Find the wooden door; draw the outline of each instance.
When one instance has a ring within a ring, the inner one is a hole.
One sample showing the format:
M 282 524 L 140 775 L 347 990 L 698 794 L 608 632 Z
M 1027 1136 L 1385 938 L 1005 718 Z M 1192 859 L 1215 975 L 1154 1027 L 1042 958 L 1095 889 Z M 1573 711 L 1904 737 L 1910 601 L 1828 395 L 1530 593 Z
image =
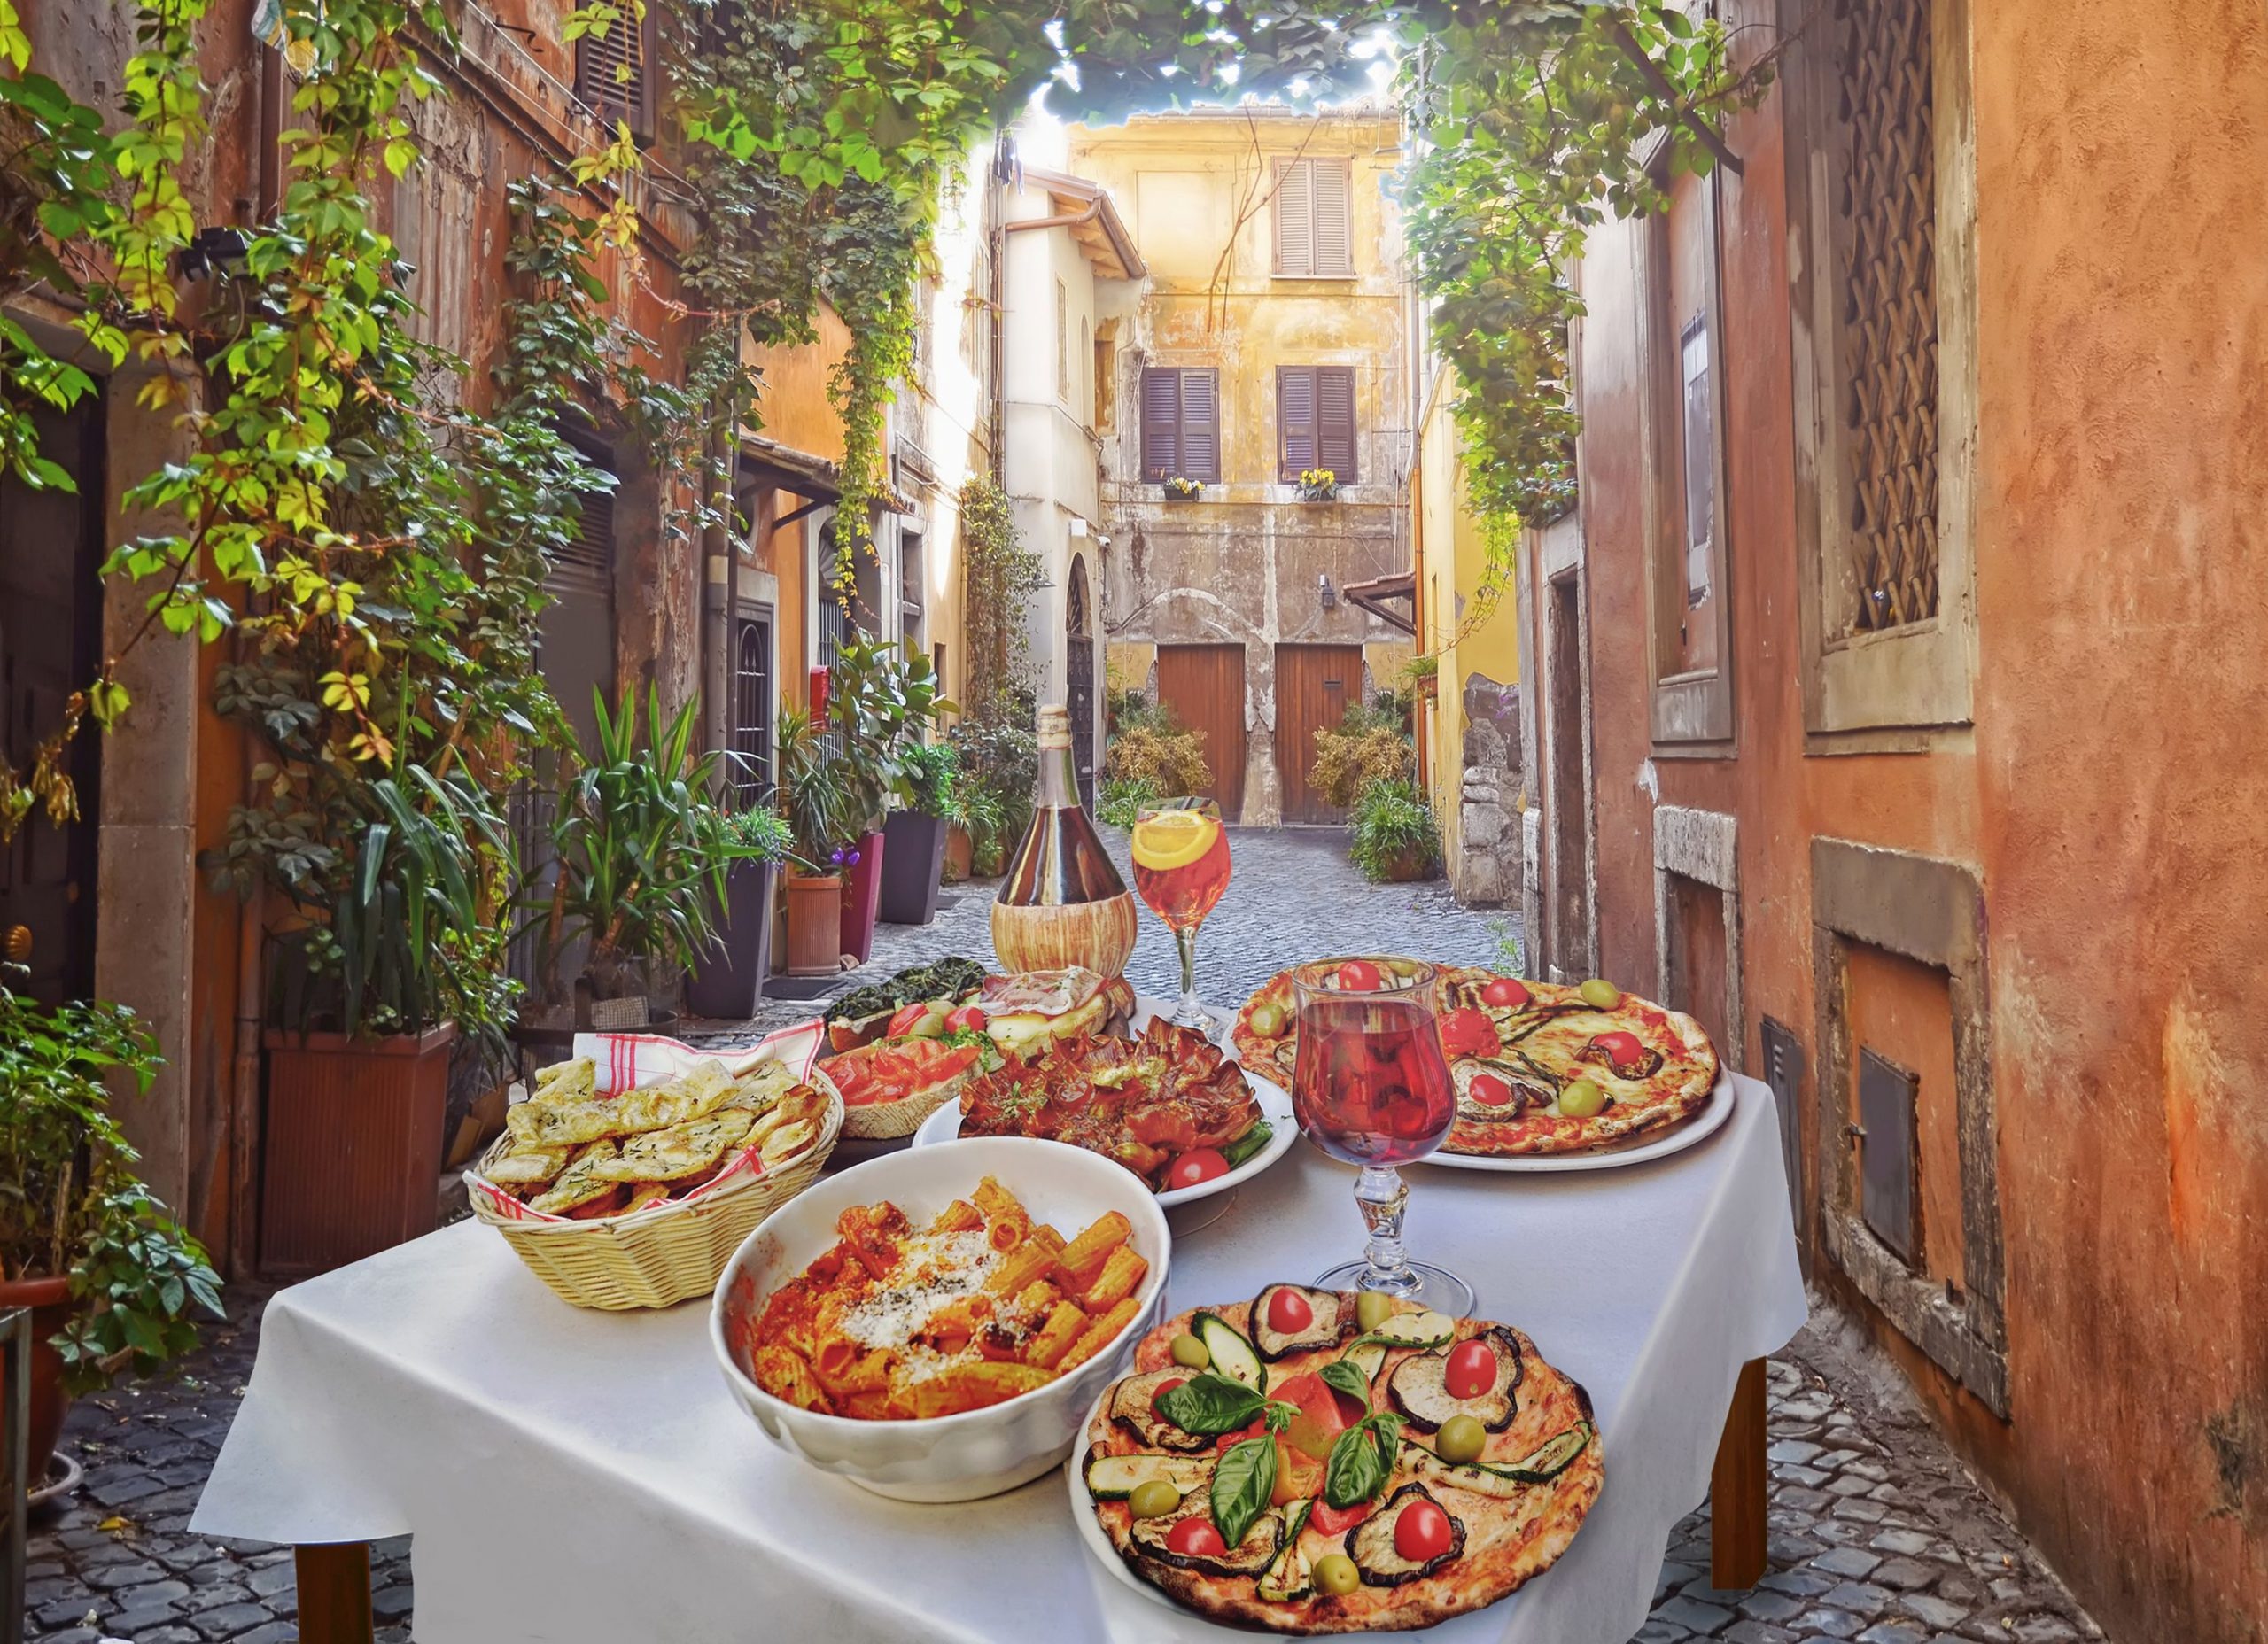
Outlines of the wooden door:
M 1349 707 L 1361 702 L 1363 659 L 1360 645 L 1279 645 L 1277 648 L 1276 685 L 1277 704 L 1275 749 L 1283 795 L 1281 817 L 1284 824 L 1343 824 L 1346 814 L 1325 802 L 1313 787 L 1309 778 L 1317 756 L 1315 732 L 1340 727 Z
M 1217 801 L 1225 821 L 1241 818 L 1247 754 L 1245 719 L 1246 661 L 1244 647 L 1235 644 L 1160 645 L 1157 660 L 1159 702 L 1172 710 L 1184 727 L 1204 733 L 1205 756 L 1215 779 L 1207 795 Z

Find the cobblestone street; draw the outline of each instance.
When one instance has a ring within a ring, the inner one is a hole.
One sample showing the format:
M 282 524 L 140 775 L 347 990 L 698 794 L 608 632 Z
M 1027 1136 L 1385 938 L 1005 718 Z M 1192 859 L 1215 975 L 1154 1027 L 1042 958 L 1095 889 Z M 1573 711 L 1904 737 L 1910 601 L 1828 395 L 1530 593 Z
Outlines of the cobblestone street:
M 1709 1586 L 1706 1506 L 1679 1525 L 1666 1550 L 1651 1618 L 1633 1644 L 1675 1644 L 1697 1636 L 1751 1644 L 1854 1640 L 1859 1644 L 2044 1644 L 2101 1637 L 1946 1450 L 1889 1369 L 1823 1313 L 1770 1368 L 1770 1571 L 1752 1592 L 1719 1592 Z M 229 1293 L 233 1318 L 177 1376 L 80 1402 L 65 1440 L 88 1470 L 76 1499 L 34 1520 L 26 1637 L 48 1643 L 277 1644 L 297 1637 L 290 1550 L 188 1535 L 189 1515 L 251 1372 L 264 1291 L 241 1285 Z M 1348 866 L 1340 834 L 1235 832 L 1235 881 L 1200 940 L 1200 988 L 1209 1004 L 1231 1006 L 1285 959 L 1349 949 L 1409 951 L 1466 963 L 1509 957 L 1506 916 L 1457 908 L 1440 886 L 1369 887 Z M 883 927 L 866 977 L 951 952 L 987 956 L 990 885 L 952 887 L 957 902 L 929 928 Z M 376 1548 L 373 1578 L 381 1640 L 411 1638 L 410 1547 L 406 1538 Z M 1171 942 L 1146 913 L 1131 975 L 1142 992 L 1164 996 L 1178 987 Z M 808 1016 L 811 1005 L 772 1004 L 757 1028 Z M 711 1023 L 711 1036 L 748 1031 Z

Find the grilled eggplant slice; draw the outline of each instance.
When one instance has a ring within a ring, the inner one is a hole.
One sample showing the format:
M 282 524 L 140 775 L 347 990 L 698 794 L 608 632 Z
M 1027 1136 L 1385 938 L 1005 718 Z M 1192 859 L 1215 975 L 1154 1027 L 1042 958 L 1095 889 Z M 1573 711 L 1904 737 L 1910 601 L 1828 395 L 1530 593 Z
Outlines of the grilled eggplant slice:
M 1291 1501 L 1284 1510 L 1287 1528 L 1282 1549 L 1257 1582 L 1257 1595 L 1263 1602 L 1293 1602 L 1308 1597 L 1313 1587 L 1311 1568 L 1299 1544 L 1301 1535 L 1314 1502 L 1310 1498 Z
M 1341 1338 L 1350 1310 L 1343 1307 L 1340 1292 L 1296 1285 L 1270 1284 L 1257 1294 L 1250 1306 L 1251 1340 L 1262 1358 L 1272 1362 L 1293 1352 L 1334 1346 Z M 1296 1291 L 1309 1305 L 1312 1317 L 1309 1327 L 1293 1334 L 1278 1331 L 1269 1324 L 1267 1308 L 1275 1292 L 1286 1290 Z
M 1130 1525 L 1130 1535 L 1135 1548 L 1141 1555 L 1174 1566 L 1221 1575 L 1260 1577 L 1274 1564 L 1284 1545 L 1285 1523 L 1279 1510 L 1269 1510 L 1255 1522 L 1238 1545 L 1217 1555 L 1179 1554 L 1168 1548 L 1167 1536 L 1176 1524 L 1191 1514 L 1153 1519 L 1137 1519 Z M 1208 1516 L 1208 1506 L 1200 1500 L 1196 1505 L 1194 1516 Z
M 1215 1467 L 1214 1458 L 1200 1455 L 1172 1456 L 1141 1454 L 1114 1455 L 1091 1453 L 1086 1463 L 1085 1480 L 1090 1494 L 1099 1501 L 1125 1500 L 1142 1484 L 1161 1481 L 1170 1484 L 1185 1497 L 1206 1487 Z
M 1465 1527 L 1460 1519 L 1442 1509 L 1451 1527 L 1451 1541 L 1448 1550 L 1424 1563 L 1414 1563 L 1402 1556 L 1395 1547 L 1395 1524 L 1401 1511 L 1415 1498 L 1441 1505 L 1422 1484 L 1411 1483 L 1396 1491 L 1380 1508 L 1347 1532 L 1345 1547 L 1366 1586 L 1393 1587 L 1429 1575 L 1462 1554 L 1465 1540 Z
M 1596 1429 L 1586 1421 L 1561 1431 L 1520 1461 L 1509 1463 L 1449 1463 L 1415 1443 L 1405 1446 L 1402 1454 L 1419 1480 L 1436 1485 L 1500 1498 L 1512 1498 L 1555 1478 L 1575 1461 L 1596 1436 Z
M 1112 1420 L 1150 1447 L 1189 1453 L 1204 1451 L 1212 1446 L 1211 1438 L 1190 1433 L 1157 1415 L 1152 1405 L 1159 1388 L 1169 1381 L 1186 1379 L 1187 1372 L 1177 1369 L 1130 1376 L 1121 1381 L 1112 1392 L 1109 1410 Z
M 1449 1353 L 1439 1349 L 1409 1357 L 1397 1365 L 1388 1380 L 1388 1392 L 1394 1406 L 1420 1431 L 1432 1432 L 1454 1415 L 1472 1415 L 1489 1431 L 1501 1431 L 1510 1424 L 1516 1408 L 1515 1393 L 1523 1375 L 1523 1359 L 1516 1341 L 1503 1330 L 1491 1330 L 1477 1338 L 1488 1344 L 1495 1361 L 1495 1372 L 1488 1387 L 1475 1398 L 1459 1399 L 1450 1393 L 1445 1383 Z

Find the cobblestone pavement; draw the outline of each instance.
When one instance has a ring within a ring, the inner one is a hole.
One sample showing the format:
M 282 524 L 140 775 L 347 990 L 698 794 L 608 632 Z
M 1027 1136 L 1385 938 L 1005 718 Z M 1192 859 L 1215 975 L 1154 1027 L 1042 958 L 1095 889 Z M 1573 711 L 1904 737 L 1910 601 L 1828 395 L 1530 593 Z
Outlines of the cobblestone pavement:
M 1770 1369 L 1770 1571 L 1751 1592 L 1719 1592 L 1709 1586 L 1706 1504 L 1672 1533 L 1650 1621 L 1632 1644 L 1677 1644 L 1698 1637 L 1741 1644 L 2050 1644 L 2101 1636 L 1944 1446 L 1885 1366 L 1823 1311 Z M 284 1644 L 298 1636 L 289 1550 L 186 1533 L 190 1512 L 250 1373 L 264 1291 L 238 1286 L 230 1292 L 233 1318 L 180 1373 L 142 1388 L 120 1388 L 74 1407 L 66 1438 L 89 1473 L 76 1500 L 34 1521 L 26 1637 L 47 1644 Z M 1214 1006 L 1236 1003 L 1289 957 L 1357 947 L 1480 963 L 1499 956 L 1509 933 L 1503 917 L 1458 909 L 1438 886 L 1368 887 L 1347 867 L 1338 834 L 1234 833 L 1235 880 L 1200 942 L 1200 991 Z M 928 928 L 882 927 L 874 960 L 856 980 L 953 952 L 988 954 L 990 884 L 952 888 L 960 899 Z M 401 1644 L 411 1637 L 408 1540 L 374 1549 L 374 1601 L 382 1641 Z M 1166 995 L 1179 985 L 1171 942 L 1147 916 L 1131 974 L 1143 992 Z M 708 1025 L 719 1038 L 800 1020 L 813 1006 L 778 1004 L 752 1026 Z

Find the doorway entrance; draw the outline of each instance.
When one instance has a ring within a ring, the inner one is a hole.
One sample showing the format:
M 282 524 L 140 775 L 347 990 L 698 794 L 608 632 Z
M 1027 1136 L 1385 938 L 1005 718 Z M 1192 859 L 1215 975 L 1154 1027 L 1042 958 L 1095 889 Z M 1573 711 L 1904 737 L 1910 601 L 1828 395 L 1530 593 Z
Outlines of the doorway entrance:
M 1158 699 L 1161 706 L 1170 710 L 1184 728 L 1202 733 L 1204 756 L 1214 779 L 1204 795 L 1216 800 L 1224 821 L 1241 820 L 1246 765 L 1246 651 L 1241 644 L 1160 645 L 1157 655 Z
M 1588 792 L 1585 779 L 1581 596 L 1578 577 L 1570 573 L 1548 583 L 1546 649 L 1550 841 L 1549 882 L 1550 888 L 1549 964 L 1565 979 L 1581 980 L 1593 973 L 1588 877 Z
M 1345 822 L 1345 811 L 1325 801 L 1315 789 L 1309 778 L 1317 756 L 1315 732 L 1340 727 L 1349 707 L 1361 702 L 1364 657 L 1360 645 L 1278 645 L 1276 671 L 1277 717 L 1275 749 L 1283 797 L 1280 819 L 1286 825 L 1338 825 Z

